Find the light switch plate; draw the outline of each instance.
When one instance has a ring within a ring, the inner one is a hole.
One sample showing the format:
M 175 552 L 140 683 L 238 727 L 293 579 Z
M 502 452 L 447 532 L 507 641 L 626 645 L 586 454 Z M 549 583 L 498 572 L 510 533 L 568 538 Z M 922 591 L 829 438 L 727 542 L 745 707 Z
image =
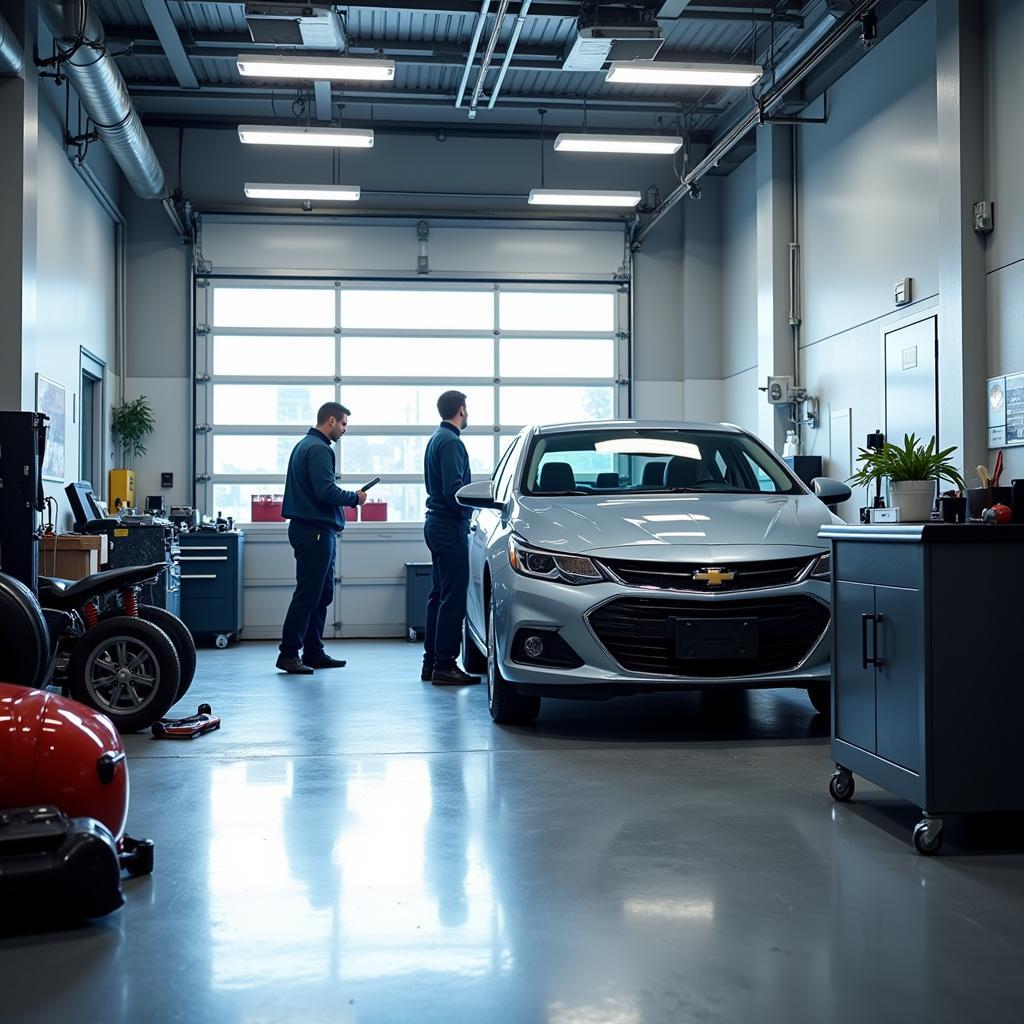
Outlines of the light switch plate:
M 912 302 L 912 279 L 908 277 L 896 282 L 894 289 L 894 295 L 895 305 L 900 306 L 906 305 Z

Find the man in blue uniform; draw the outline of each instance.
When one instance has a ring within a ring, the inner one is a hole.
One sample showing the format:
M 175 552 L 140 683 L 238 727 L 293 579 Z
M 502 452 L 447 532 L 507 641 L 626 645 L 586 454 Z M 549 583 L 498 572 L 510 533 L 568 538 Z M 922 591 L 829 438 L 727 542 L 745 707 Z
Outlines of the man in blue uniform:
M 456 663 L 461 644 L 469 578 L 468 527 L 471 510 L 458 504 L 454 496 L 462 486 L 471 482 L 469 458 L 459 433 L 467 424 L 466 394 L 449 390 L 440 396 L 437 405 L 442 421 L 428 443 L 425 455 L 425 480 L 428 493 L 424 534 L 433 562 L 432 586 L 426 609 L 424 655 L 421 679 L 437 685 L 462 685 L 479 683 L 480 679 L 464 672 Z
M 336 465 L 333 444 L 346 432 L 349 410 L 338 403 L 328 401 L 318 410 L 317 423 L 294 448 L 289 459 L 282 514 L 289 522 L 288 535 L 296 561 L 297 584 L 284 623 L 277 668 L 287 673 L 306 675 L 319 668 L 343 668 L 347 662 L 332 658 L 325 651 L 322 638 L 327 610 L 334 596 L 336 537 L 346 526 L 342 508 L 362 505 L 368 496 L 362 491 L 344 491 L 335 484 Z

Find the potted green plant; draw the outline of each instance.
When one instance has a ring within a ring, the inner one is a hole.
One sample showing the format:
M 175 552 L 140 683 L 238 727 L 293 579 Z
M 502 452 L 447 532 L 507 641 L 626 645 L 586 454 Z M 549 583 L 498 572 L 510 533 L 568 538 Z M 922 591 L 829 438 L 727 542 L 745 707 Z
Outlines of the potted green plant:
M 857 459 L 859 469 L 847 482 L 868 486 L 879 480 L 888 479 L 892 505 L 900 507 L 901 520 L 907 522 L 920 522 L 929 520 L 934 501 L 936 481 L 947 480 L 961 490 L 966 490 L 965 480 L 951 460 L 956 446 L 938 451 L 934 435 L 926 446 L 912 434 L 905 437 L 902 446 L 887 441 L 880 450 L 860 449 Z
M 111 438 L 121 466 L 110 471 L 108 500 L 111 506 L 118 509 L 135 507 L 135 473 L 129 468 L 133 459 L 146 454 L 145 441 L 156 427 L 151 406 L 144 394 L 132 401 L 125 401 L 112 409 Z

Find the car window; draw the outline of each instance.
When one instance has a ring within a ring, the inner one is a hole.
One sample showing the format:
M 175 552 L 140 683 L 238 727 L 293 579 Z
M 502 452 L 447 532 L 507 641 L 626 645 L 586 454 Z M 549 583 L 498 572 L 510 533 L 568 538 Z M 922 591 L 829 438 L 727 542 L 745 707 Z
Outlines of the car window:
M 763 468 L 753 462 L 748 456 L 744 454 L 746 460 L 750 471 L 753 475 L 757 483 L 758 489 L 763 492 L 769 493 L 773 493 L 778 489 L 775 483 Z
M 494 484 L 494 493 L 496 500 L 504 502 L 508 500 L 511 490 L 522 444 L 523 437 L 519 436 L 513 443 L 500 467 L 500 471 Z

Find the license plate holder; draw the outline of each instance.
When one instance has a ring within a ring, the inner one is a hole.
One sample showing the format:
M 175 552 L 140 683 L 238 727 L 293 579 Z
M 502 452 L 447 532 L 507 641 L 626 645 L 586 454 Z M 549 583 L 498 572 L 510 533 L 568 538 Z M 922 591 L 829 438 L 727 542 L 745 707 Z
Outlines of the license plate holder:
M 737 659 L 751 659 L 757 657 L 759 642 L 759 624 L 756 618 L 730 618 L 726 619 L 694 618 L 675 618 L 675 647 L 676 659 L 684 661 L 695 661 Z

